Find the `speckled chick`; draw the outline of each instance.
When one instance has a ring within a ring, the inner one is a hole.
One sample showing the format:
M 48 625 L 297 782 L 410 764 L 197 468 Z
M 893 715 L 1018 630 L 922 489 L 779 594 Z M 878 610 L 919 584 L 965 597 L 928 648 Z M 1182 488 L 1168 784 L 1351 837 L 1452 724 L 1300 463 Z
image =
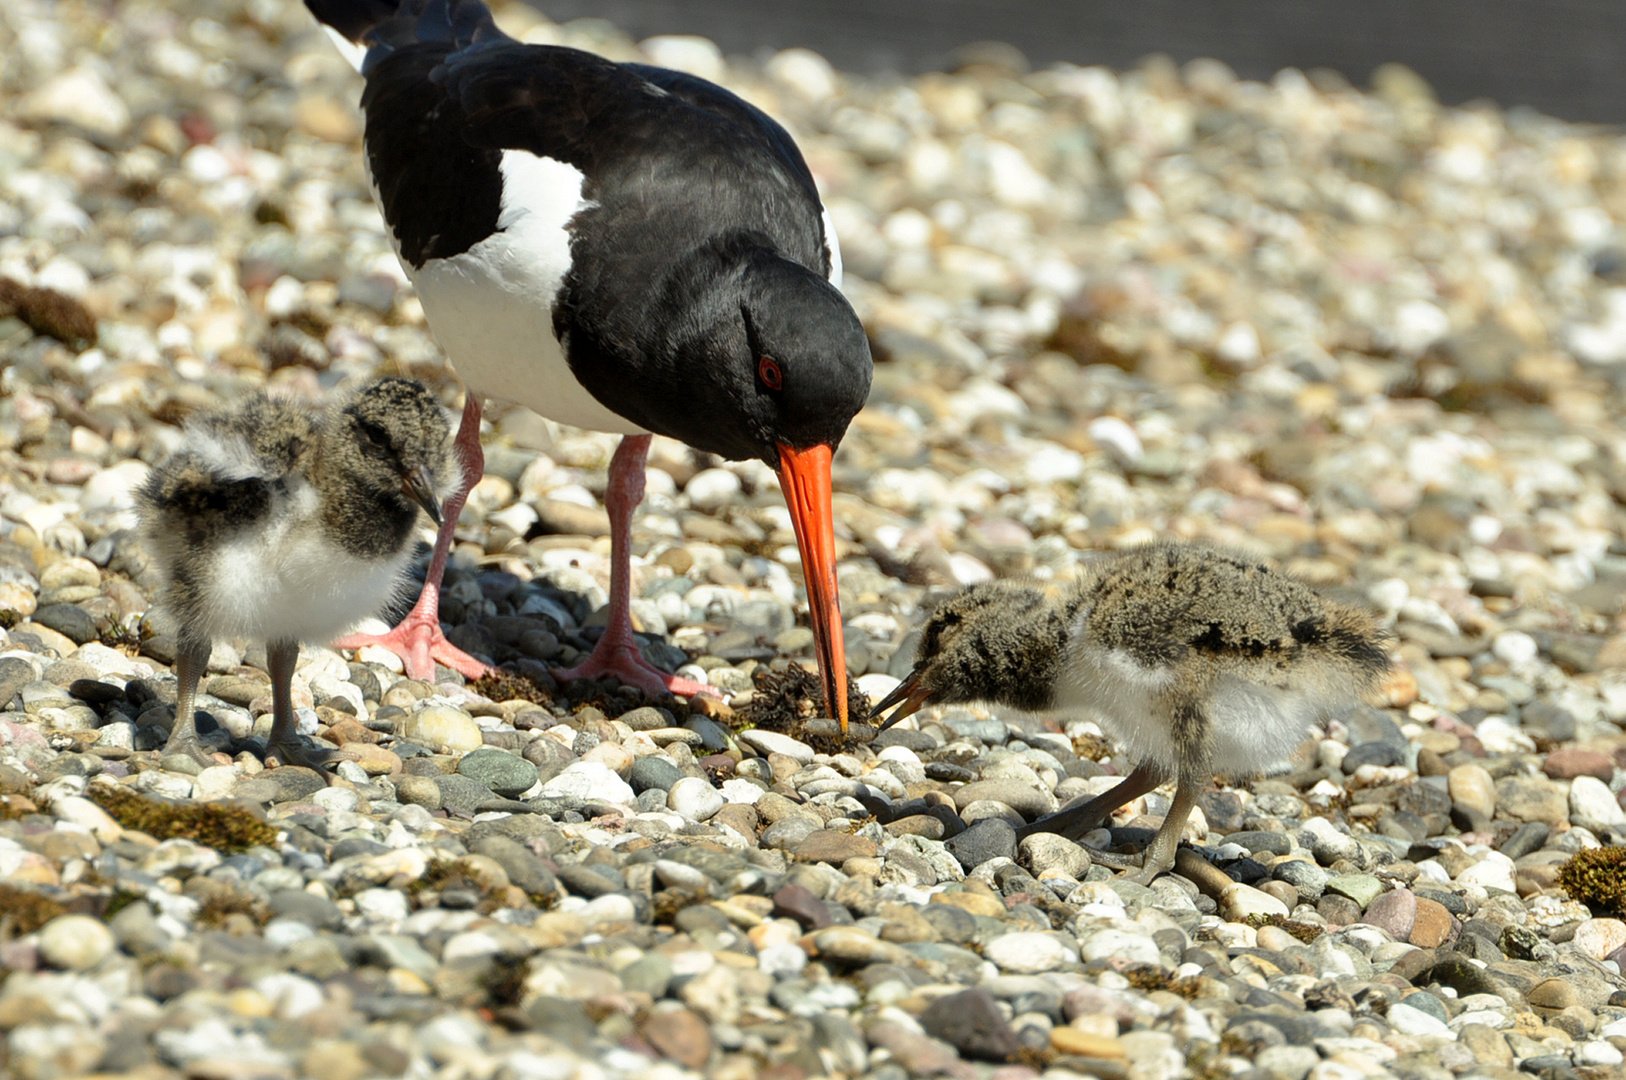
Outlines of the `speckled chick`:
M 1112 811 L 1170 779 L 1177 785 L 1171 807 L 1136 876 L 1145 883 L 1172 866 L 1181 833 L 1199 793 L 1212 777 L 1246 777 L 1280 763 L 1328 716 L 1354 703 L 1375 686 L 1388 666 L 1387 635 L 1368 613 L 1326 599 L 1307 586 L 1244 555 L 1202 545 L 1166 541 L 1090 562 L 1075 585 L 1005 580 L 976 585 L 946 600 L 926 621 L 912 674 L 875 708 L 875 716 L 897 705 L 882 730 L 927 704 L 991 701 L 1034 712 L 1087 709 L 1138 767 L 1112 790 L 1027 825 L 1019 835 L 1048 830 L 1076 839 L 1101 825 Z
M 323 644 L 383 607 L 404 584 L 420 507 L 439 523 L 439 500 L 453 483 L 446 416 L 424 385 L 411 380 L 387 376 L 325 406 L 255 395 L 188 421 L 180 449 L 155 468 L 136 496 L 143 537 L 168 582 L 159 606 L 177 634 L 178 711 L 163 756 L 184 755 L 204 766 L 218 764 L 198 741 L 193 708 L 197 684 L 217 640 L 239 637 L 265 642 L 273 690 L 273 725 L 267 753 L 280 762 L 319 765 L 331 758 L 300 743 L 289 691 L 300 642 Z

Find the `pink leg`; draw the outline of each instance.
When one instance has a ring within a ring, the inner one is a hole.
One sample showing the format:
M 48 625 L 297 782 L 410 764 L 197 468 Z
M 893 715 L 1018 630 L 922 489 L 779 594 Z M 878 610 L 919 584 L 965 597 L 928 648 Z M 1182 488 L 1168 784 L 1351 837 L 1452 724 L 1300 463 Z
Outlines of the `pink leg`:
M 633 511 L 644 496 L 645 463 L 651 439 L 649 435 L 625 435 L 612 458 L 605 500 L 611 524 L 611 577 L 607 627 L 590 656 L 578 666 L 554 673 L 559 682 L 608 674 L 655 697 L 668 692 L 684 696 L 716 692 L 700 684 L 662 672 L 643 659 L 632 630 L 630 604 L 630 531 Z
M 455 444 L 462 460 L 462 478 L 457 492 L 442 505 L 442 521 L 421 596 L 409 614 L 395 627 L 383 635 L 351 635 L 332 643 L 335 648 L 355 649 L 367 645 L 379 645 L 399 655 L 404 662 L 409 678 L 432 681 L 436 660 L 473 680 L 490 673 L 493 669 L 449 643 L 442 632 L 438 615 L 440 586 L 458 518 L 471 489 L 482 477 L 484 460 L 479 438 L 482 406 L 478 394 L 468 392 Z

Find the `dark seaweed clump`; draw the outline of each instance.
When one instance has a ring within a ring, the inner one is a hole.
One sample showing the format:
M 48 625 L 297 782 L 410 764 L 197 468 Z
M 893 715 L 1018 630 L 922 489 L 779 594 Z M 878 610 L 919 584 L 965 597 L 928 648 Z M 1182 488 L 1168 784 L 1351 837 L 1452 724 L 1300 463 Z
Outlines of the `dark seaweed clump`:
M 790 735 L 823 752 L 836 752 L 849 741 L 873 735 L 873 729 L 863 722 L 871 708 L 871 701 L 848 672 L 846 677 L 851 727 L 845 739 L 840 736 L 832 722 L 826 719 L 822 685 L 818 676 L 800 663 L 789 662 L 771 667 L 759 667 L 753 674 L 755 692 L 749 702 L 736 712 L 733 723 L 736 729 L 756 728 Z
M 36 333 L 55 338 L 71 348 L 82 349 L 94 344 L 97 338 L 96 320 L 90 311 L 77 299 L 51 289 L 28 286 L 7 278 L 0 278 L 0 316 L 14 315 Z
M 1578 852 L 1559 869 L 1557 882 L 1572 898 L 1585 904 L 1595 912 L 1626 913 L 1626 847 L 1601 847 Z
M 256 846 L 275 844 L 278 831 L 245 807 L 223 803 L 172 803 L 149 798 L 122 787 L 92 785 L 85 794 L 110 814 L 121 826 L 146 833 L 161 841 L 176 838 L 188 839 L 226 853 L 241 852 Z

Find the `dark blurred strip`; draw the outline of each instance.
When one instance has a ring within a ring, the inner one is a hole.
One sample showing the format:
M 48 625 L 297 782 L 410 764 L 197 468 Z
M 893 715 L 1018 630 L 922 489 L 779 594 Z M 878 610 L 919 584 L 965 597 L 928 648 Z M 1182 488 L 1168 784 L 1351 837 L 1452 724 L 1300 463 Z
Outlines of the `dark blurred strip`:
M 1010 42 L 1038 66 L 1058 61 L 1128 67 L 1150 52 L 1168 53 L 1179 63 L 1202 55 L 1222 59 L 1245 78 L 1266 79 L 1282 67 L 1331 67 L 1363 87 L 1376 66 L 1396 60 L 1422 73 L 1446 104 L 1487 97 L 1504 106 L 1525 105 L 1566 119 L 1610 123 L 1626 120 L 1626 3 L 1613 0 L 963 0 L 530 0 L 553 20 L 604 17 L 638 39 L 655 34 L 692 33 L 712 38 L 729 54 L 746 54 L 798 45 L 815 49 L 844 71 L 917 73 L 946 66 L 959 46 L 988 39 Z

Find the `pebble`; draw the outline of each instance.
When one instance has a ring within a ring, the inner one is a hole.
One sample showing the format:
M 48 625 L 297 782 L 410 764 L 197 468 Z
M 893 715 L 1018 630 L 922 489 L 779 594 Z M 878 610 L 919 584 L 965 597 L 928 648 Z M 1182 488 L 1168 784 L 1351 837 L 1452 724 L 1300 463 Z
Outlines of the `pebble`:
M 411 742 L 434 746 L 443 746 L 454 752 L 469 752 L 479 750 L 483 745 L 483 738 L 478 724 L 467 714 L 451 707 L 434 705 L 416 711 L 407 716 L 401 726 L 401 737 Z
M 501 797 L 517 799 L 538 783 L 538 767 L 517 755 L 499 749 L 483 747 L 464 755 L 458 762 L 458 773 L 482 784 Z
M 1398 666 L 1373 703 L 1329 721 L 1324 739 L 1280 773 L 1207 792 L 1177 871 L 1140 888 L 1067 839 L 1012 831 L 1127 767 L 1083 713 L 1038 721 L 993 707 L 926 709 L 869 745 L 838 743 L 834 723 L 736 730 L 765 670 L 811 656 L 789 523 L 767 466 L 702 459 L 667 439 L 652 446 L 633 573 L 646 650 L 732 699 L 697 710 L 579 686 L 517 702 L 405 679 L 391 654 L 303 649 L 294 689 L 310 729 L 356 757 L 329 773 L 258 767 L 252 736 L 267 699 L 263 650 L 220 647 L 203 691 L 229 764 L 177 772 L 152 752 L 170 718 L 173 644 L 142 629 L 155 582 L 128 534 L 131 493 L 192 411 L 260 388 L 309 395 L 386 370 L 413 370 L 456 396 L 360 173 L 358 84 L 297 4 L 226 19 L 186 0 L 172 13 L 185 33 L 153 39 L 137 11 L 68 2 L 19 9 L 0 208 L 0 276 L 73 294 L 94 314 L 95 345 L 54 339 L 35 313 L 0 316 L 0 878 L 45 898 L 0 950 L 8 1067 L 27 1077 L 177 1070 L 201 1076 L 552 1075 L 908 1075 L 1033 1080 L 1026 1051 L 1054 1052 L 1047 1074 L 1171 1080 L 1190 1071 L 1324 1079 L 1618 1068 L 1621 923 L 1556 891 L 1557 866 L 1626 829 L 1614 788 L 1626 703 L 1618 510 L 1620 404 L 1610 382 L 1626 347 L 1618 246 L 1620 134 L 1485 108 L 1444 107 L 1404 72 L 1381 72 L 1372 94 L 1292 71 L 1255 84 L 1212 64 L 1026 69 L 996 55 L 954 73 L 876 83 L 794 49 L 757 66 L 692 37 L 634 44 L 603 23 L 557 25 L 515 6 L 501 16 L 536 41 L 575 43 L 718 76 L 789 123 L 818 174 L 843 246 L 846 287 L 880 358 L 871 400 L 836 456 L 848 666 L 872 700 L 909 673 L 921 614 L 947 584 L 1015 575 L 1065 582 L 1084 555 L 1168 532 L 1236 545 L 1308 579 L 1369 597 L 1393 625 Z M 440 612 L 455 636 L 513 666 L 565 663 L 588 649 L 608 570 L 598 492 L 615 439 L 493 409 L 483 480 L 461 525 Z M 274 836 L 233 845 L 124 827 L 98 798 L 111 785 L 263 815 Z M 1129 806 L 1089 843 L 1130 840 L 1166 807 L 1166 791 Z M 281 71 L 285 93 L 247 98 L 228 72 Z
M 55 968 L 71 971 L 84 971 L 95 967 L 108 957 L 116 947 L 114 933 L 101 921 L 85 915 L 60 915 L 40 928 L 37 945 L 41 959 Z
M 707 780 L 695 777 L 685 777 L 673 783 L 668 793 L 667 806 L 687 820 L 696 821 L 709 820 L 727 803 L 725 795 L 714 788 Z

